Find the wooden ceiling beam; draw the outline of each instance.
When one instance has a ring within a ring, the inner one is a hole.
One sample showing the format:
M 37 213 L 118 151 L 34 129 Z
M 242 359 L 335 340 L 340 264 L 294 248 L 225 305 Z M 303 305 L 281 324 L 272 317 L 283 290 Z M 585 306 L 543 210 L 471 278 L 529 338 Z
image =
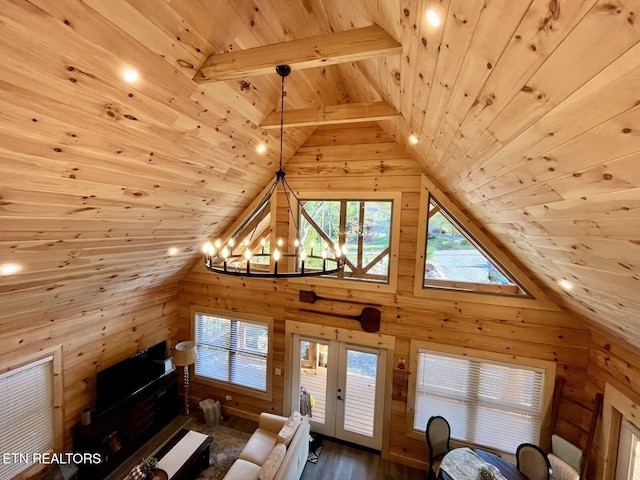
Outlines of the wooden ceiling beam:
M 277 65 L 288 64 L 293 70 L 311 68 L 359 61 L 384 56 L 400 54 L 402 50 L 402 45 L 377 25 L 365 27 L 254 48 L 209 56 L 194 77 L 195 83 L 202 84 L 235 79 L 256 75 L 273 74 Z
M 284 127 L 299 127 L 361 122 L 394 119 L 393 118 L 400 116 L 400 113 L 384 101 L 377 102 L 334 105 L 317 108 L 312 108 L 289 110 L 285 110 L 284 121 Z M 276 110 L 269 114 L 261 124 L 260 127 L 264 129 L 276 129 L 280 127 L 280 111 Z

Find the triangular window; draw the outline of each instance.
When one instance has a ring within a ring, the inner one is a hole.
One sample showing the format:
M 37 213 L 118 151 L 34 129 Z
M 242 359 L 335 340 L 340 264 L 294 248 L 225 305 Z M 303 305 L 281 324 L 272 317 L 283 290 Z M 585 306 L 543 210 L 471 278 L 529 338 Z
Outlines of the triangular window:
M 437 288 L 508 295 L 529 296 L 524 289 L 493 256 L 488 253 L 453 217 L 447 210 L 430 195 L 429 203 L 426 238 L 426 250 L 423 280 L 423 287 Z

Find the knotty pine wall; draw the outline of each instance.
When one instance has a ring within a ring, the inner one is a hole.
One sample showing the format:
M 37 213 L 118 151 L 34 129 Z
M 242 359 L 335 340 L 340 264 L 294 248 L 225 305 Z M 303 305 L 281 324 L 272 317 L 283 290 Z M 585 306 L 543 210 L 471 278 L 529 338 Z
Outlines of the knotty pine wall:
M 80 412 L 89 406 L 94 413 L 95 401 L 95 384 L 96 372 L 167 338 L 170 347 L 175 343 L 174 339 L 177 328 L 177 284 L 169 284 L 152 290 L 113 296 L 106 301 L 85 305 L 79 310 L 71 306 L 64 310 L 53 311 L 16 321 L 0 324 L 0 371 L 33 352 L 62 346 L 63 379 L 64 450 L 72 450 L 72 427 L 80 421 Z
M 420 170 L 411 158 L 386 134 L 374 124 L 348 127 L 320 127 L 307 141 L 285 167 L 289 181 L 295 190 L 342 192 L 401 192 L 402 202 L 399 265 L 397 291 L 393 293 L 354 289 L 345 290 L 328 286 L 302 285 L 284 280 L 257 280 L 217 275 L 207 271 L 199 263 L 180 283 L 179 301 L 180 339 L 190 337 L 191 305 L 270 316 L 275 319 L 274 368 L 285 369 L 285 318 L 345 328 L 360 329 L 356 322 L 336 317 L 306 314 L 299 309 L 311 309 L 317 312 L 359 314 L 363 306 L 340 302 L 320 301 L 312 305 L 298 302 L 298 290 L 313 288 L 320 296 L 369 302 L 382 305 L 381 333 L 395 336 L 395 360 L 409 357 L 411 338 L 488 351 L 525 356 L 558 362 L 557 374 L 566 379 L 556 431 L 576 443 L 583 441 L 590 416 L 584 394 L 590 333 L 583 322 L 566 312 L 531 309 L 524 300 L 513 306 L 495 306 L 466 301 L 448 302 L 413 296 L 413 289 L 420 193 Z M 273 401 L 267 402 L 232 393 L 231 402 L 223 400 L 227 393 L 192 381 L 192 402 L 211 397 L 219 399 L 227 411 L 254 417 L 262 411 L 283 413 L 284 377 L 273 375 Z M 409 439 L 405 433 L 407 403 L 393 400 L 390 412 L 386 412 L 388 445 L 383 447 L 390 457 L 411 464 L 418 464 L 427 457 L 426 442 Z

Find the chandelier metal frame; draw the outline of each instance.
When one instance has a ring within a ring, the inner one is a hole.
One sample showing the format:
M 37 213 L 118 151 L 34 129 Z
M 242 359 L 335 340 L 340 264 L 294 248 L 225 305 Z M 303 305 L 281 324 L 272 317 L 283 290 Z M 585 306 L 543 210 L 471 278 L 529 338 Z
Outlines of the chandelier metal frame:
M 283 156 L 285 79 L 291 72 L 289 65 L 278 65 L 275 70 L 281 77 L 280 142 L 279 169 L 272 184 L 258 204 L 225 243 L 219 239 L 214 242 L 207 241 L 203 249 L 206 268 L 214 273 L 235 276 L 267 278 L 289 278 L 328 275 L 336 273 L 345 267 L 346 246 L 325 244 L 319 253 L 314 251 L 306 252 L 301 245 L 299 225 L 292 208 L 291 197 L 294 201 L 300 216 L 305 210 L 301 202 L 288 183 L 283 166 Z M 267 214 L 272 198 L 278 191 L 279 185 L 286 199 L 291 222 L 295 230 L 295 240 L 292 251 L 281 251 L 283 240 L 270 241 L 269 252 L 265 252 L 266 241 L 262 238 L 260 251 L 256 252 L 250 247 L 255 240 L 258 227 Z M 314 265 L 321 262 L 322 268 L 310 267 L 308 261 L 314 261 Z M 310 222 L 312 228 L 318 232 L 321 237 L 325 235 Z M 269 262 L 255 261 L 259 259 L 269 259 Z M 244 241 L 240 242 L 242 236 Z

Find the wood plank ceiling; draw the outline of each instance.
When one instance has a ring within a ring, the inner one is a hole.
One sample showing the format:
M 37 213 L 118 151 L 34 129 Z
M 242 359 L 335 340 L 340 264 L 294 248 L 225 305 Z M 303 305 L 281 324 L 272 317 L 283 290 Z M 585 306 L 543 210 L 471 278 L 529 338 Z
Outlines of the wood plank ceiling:
M 10 321 L 102 297 L 176 281 L 200 259 L 199 248 L 206 237 L 226 228 L 273 177 L 278 161 L 279 133 L 268 116 L 278 109 L 280 78 L 264 71 L 242 72 L 230 80 L 202 83 L 195 75 L 211 74 L 214 56 L 345 32 L 377 25 L 402 47 L 377 58 L 353 56 L 294 72 L 287 80 L 286 108 L 315 113 L 310 126 L 304 114 L 285 131 L 285 159 L 292 155 L 320 123 L 364 115 L 345 104 L 359 104 L 405 147 L 427 174 L 568 307 L 640 346 L 640 189 L 640 25 L 638 1 L 625 0 L 296 0 L 109 0 L 7 0 L 0 5 L 0 263 L 21 265 L 19 273 L 0 277 L 0 299 L 5 311 L 2 321 Z M 431 7 L 443 18 L 440 27 L 430 27 L 423 15 Z M 137 68 L 140 79 L 130 85 L 121 79 L 125 68 Z M 570 292 L 557 285 L 562 278 L 574 284 Z M 417 146 L 407 142 L 411 132 L 420 138 Z M 276 45 L 259 58 L 284 50 Z M 255 152 L 259 144 L 267 145 L 265 154 Z

